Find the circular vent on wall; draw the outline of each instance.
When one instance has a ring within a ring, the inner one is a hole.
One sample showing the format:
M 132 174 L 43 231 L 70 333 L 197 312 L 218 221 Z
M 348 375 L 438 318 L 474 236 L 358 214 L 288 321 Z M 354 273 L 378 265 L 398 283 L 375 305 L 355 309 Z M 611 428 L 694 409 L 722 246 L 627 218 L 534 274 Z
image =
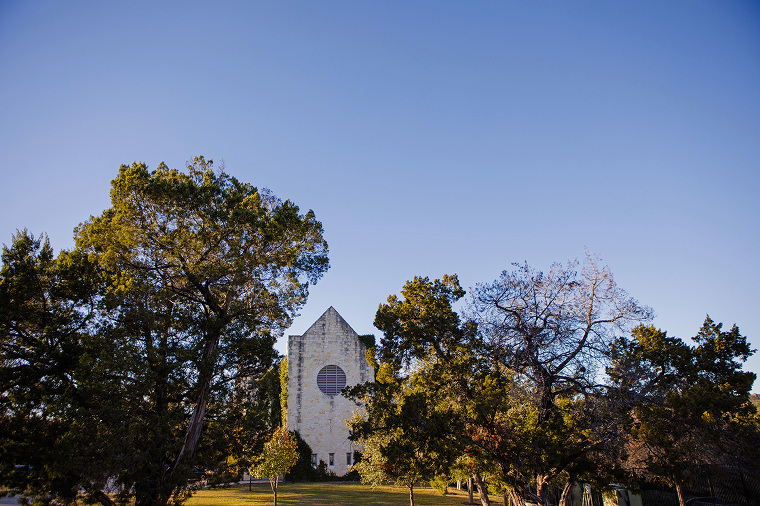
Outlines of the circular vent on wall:
M 320 390 L 327 395 L 337 395 L 346 385 L 346 376 L 343 370 L 339 367 L 335 365 L 329 365 L 322 368 L 319 372 L 317 378 L 317 384 Z

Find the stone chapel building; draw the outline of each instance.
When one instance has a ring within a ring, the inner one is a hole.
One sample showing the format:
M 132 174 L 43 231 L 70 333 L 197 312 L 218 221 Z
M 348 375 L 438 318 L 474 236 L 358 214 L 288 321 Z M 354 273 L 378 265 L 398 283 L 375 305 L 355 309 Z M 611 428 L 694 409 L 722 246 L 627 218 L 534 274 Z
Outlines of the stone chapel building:
M 302 336 L 290 335 L 288 341 L 288 377 L 287 428 L 292 431 L 297 430 L 312 449 L 312 463 L 315 467 L 321 460 L 326 463 L 329 470 L 340 476 L 345 474 L 348 467 L 353 463 L 355 447 L 348 439 L 349 431 L 344 421 L 351 417 L 357 406 L 340 394 L 342 388 L 373 380 L 374 372 L 366 360 L 366 349 L 356 333 L 334 308 L 330 307 Z

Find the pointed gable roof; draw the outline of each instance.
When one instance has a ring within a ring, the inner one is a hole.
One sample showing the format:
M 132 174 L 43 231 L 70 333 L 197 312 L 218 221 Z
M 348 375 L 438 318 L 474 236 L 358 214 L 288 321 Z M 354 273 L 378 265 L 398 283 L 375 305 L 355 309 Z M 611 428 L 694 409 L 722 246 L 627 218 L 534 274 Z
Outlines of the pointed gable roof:
M 358 337 L 358 335 L 353 329 L 337 311 L 333 306 L 330 306 L 309 328 L 304 334 L 303 336 L 316 333 L 322 335 L 325 333 L 325 329 L 332 327 L 339 327 L 346 333 Z

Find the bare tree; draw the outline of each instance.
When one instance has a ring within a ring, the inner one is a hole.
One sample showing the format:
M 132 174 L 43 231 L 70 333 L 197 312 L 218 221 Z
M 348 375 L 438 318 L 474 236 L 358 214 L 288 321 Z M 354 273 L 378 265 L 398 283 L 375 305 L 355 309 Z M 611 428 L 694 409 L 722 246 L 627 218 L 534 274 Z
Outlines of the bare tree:
M 523 458 L 521 462 L 501 462 L 513 466 L 515 473 L 535 476 L 536 494 L 525 490 L 527 495 L 542 504 L 548 504 L 548 482 L 558 476 L 573 463 L 598 447 L 596 431 L 589 431 L 594 437 L 583 437 L 565 445 L 556 443 L 564 437 L 568 402 L 579 403 L 588 395 L 598 396 L 603 386 L 600 373 L 607 362 L 610 348 L 615 338 L 628 330 L 632 325 L 651 319 L 652 313 L 649 308 L 641 305 L 617 285 L 608 267 L 600 265 L 600 260 L 588 255 L 581 266 L 577 260 L 566 265 L 554 264 L 548 272 L 537 271 L 526 264 L 515 264 L 514 271 L 504 271 L 495 282 L 477 285 L 471 292 L 466 315 L 477 323 L 484 351 L 494 363 L 511 371 L 529 394 L 536 408 L 536 421 L 519 429 L 530 431 L 535 444 L 532 458 Z M 574 426 L 572 434 L 584 433 Z

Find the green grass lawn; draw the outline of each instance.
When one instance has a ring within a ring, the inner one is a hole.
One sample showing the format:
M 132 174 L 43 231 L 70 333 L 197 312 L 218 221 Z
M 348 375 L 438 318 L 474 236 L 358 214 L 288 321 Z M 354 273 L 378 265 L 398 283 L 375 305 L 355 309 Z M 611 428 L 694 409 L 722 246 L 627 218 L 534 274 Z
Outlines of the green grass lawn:
M 386 486 L 374 488 L 356 483 L 337 482 L 339 483 L 281 483 L 278 488 L 278 505 L 330 505 L 337 506 L 360 505 L 409 506 L 408 489 Z M 253 491 L 248 492 L 248 485 L 236 485 L 230 488 L 203 490 L 197 492 L 186 502 L 187 506 L 261 506 L 273 504 L 272 492 L 268 484 L 256 483 L 252 486 Z M 448 496 L 442 496 L 433 489 L 428 487 L 422 488 L 414 487 L 415 505 L 461 505 L 467 502 L 467 492 L 449 488 Z M 479 503 L 476 493 L 473 501 Z

